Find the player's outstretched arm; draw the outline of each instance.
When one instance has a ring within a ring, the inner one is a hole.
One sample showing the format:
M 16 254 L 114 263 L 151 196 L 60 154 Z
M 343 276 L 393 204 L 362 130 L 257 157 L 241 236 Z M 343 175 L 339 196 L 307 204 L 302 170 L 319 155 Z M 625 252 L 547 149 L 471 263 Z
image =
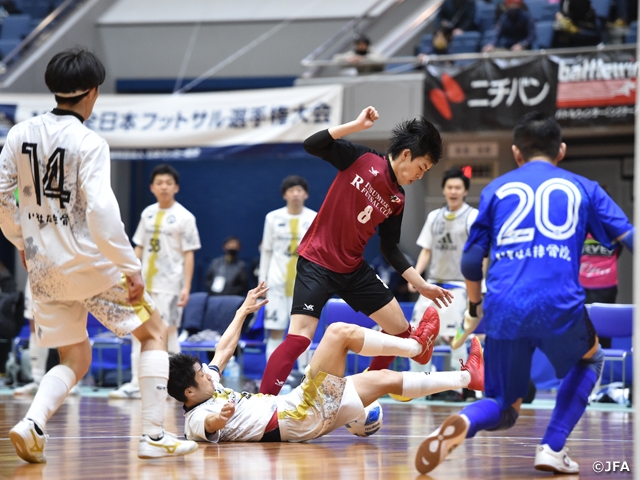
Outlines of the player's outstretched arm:
M 370 128 L 379 117 L 377 110 L 374 107 L 370 106 L 362 110 L 362 111 L 356 119 L 350 122 L 330 128 L 328 131 L 332 138 L 338 139 L 350 134 L 359 132 Z
M 234 353 L 238 343 L 244 321 L 249 314 L 257 311 L 269 301 L 265 299 L 259 301 L 259 299 L 264 298 L 268 289 L 265 283 L 261 282 L 257 287 L 249 291 L 243 303 L 236 312 L 234 318 L 221 337 L 216 348 L 213 360 L 209 364 L 216 365 L 222 373 L 228 361 Z
M 417 291 L 423 296 L 433 301 L 437 307 L 442 308 L 448 306 L 453 301 L 453 294 L 449 291 L 434 284 L 426 282 L 418 272 L 412 266 L 402 273 L 403 278 L 410 284 L 414 286 Z

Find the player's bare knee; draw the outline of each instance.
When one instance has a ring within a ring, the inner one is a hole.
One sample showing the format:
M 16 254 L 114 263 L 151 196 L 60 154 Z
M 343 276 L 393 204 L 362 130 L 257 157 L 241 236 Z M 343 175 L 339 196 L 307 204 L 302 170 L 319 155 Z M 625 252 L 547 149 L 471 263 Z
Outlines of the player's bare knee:
M 156 319 L 154 315 L 146 322 L 132 332 L 139 341 L 143 342 L 150 340 L 166 342 L 167 339 L 168 327 L 162 320 L 159 314 Z
M 354 337 L 360 327 L 350 324 L 342 322 L 336 322 L 331 324 L 330 324 L 326 332 L 325 331 L 325 335 L 329 334 L 334 338 L 339 341 L 346 342 Z

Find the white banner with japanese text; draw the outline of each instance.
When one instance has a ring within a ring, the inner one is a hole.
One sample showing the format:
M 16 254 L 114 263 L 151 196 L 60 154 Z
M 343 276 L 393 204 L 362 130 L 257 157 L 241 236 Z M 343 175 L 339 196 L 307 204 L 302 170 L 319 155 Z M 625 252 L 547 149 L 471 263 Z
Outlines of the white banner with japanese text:
M 318 131 L 342 123 L 342 85 L 322 85 L 258 90 L 174 95 L 100 95 L 91 116 L 84 124 L 106 139 L 112 149 L 177 149 L 193 153 L 199 148 L 209 149 L 248 145 L 301 143 L 309 136 Z M 0 142 L 3 143 L 9 128 L 16 123 L 51 110 L 55 107 L 53 95 L 41 94 L 0 95 Z

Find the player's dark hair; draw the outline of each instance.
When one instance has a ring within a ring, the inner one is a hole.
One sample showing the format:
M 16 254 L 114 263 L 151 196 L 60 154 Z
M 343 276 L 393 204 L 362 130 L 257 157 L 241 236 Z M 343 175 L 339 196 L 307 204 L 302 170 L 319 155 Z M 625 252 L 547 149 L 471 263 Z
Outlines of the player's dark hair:
M 371 43 L 371 42 L 369 38 L 367 36 L 363 35 L 359 35 L 354 38 L 354 44 L 361 43 L 365 43 L 368 47 Z
M 442 156 L 442 140 L 439 132 L 434 125 L 423 117 L 420 117 L 415 119 L 403 122 L 394 127 L 390 141 L 389 153 L 393 159 L 397 158 L 403 150 L 408 149 L 411 151 L 412 159 L 421 156 L 428 156 L 434 165 L 438 163 Z
M 465 176 L 462 170 L 458 167 L 452 167 L 445 172 L 443 176 L 442 183 L 442 187 L 443 189 L 446 183 L 448 181 L 446 180 L 458 178 L 462 180 L 464 184 L 465 189 L 469 191 L 470 182 L 469 177 Z
M 160 164 L 153 169 L 150 176 L 150 183 L 153 184 L 155 177 L 159 175 L 170 175 L 173 177 L 176 184 L 179 185 L 179 174 L 175 168 L 168 164 Z
M 555 118 L 546 116 L 543 112 L 533 111 L 523 116 L 514 129 L 513 144 L 520 150 L 526 162 L 537 156 L 543 156 L 553 160 L 557 157 L 562 142 L 561 133 L 561 129 Z
M 105 79 L 105 69 L 102 63 L 94 54 L 83 48 L 71 48 L 63 51 L 55 55 L 48 63 L 45 73 L 45 82 L 51 93 L 72 93 L 78 91 L 87 91 L 102 84 Z M 55 101 L 60 104 L 76 105 L 88 92 L 72 97 L 62 97 L 55 94 Z
M 290 188 L 295 186 L 299 186 L 303 188 L 308 194 L 309 190 L 308 183 L 302 176 L 296 175 L 289 175 L 282 180 L 281 187 L 281 194 L 284 195 L 286 191 Z
M 178 353 L 169 357 L 169 377 L 167 385 L 167 391 L 170 396 L 183 403 L 186 402 L 185 390 L 190 387 L 198 387 L 195 375 L 194 365 L 201 362 L 198 358 L 188 354 Z

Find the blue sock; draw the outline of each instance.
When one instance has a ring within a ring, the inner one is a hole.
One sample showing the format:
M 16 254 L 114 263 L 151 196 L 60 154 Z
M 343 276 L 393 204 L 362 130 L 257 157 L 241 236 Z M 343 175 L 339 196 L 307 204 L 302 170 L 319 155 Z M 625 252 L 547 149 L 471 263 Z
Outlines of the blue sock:
M 598 374 L 580 362 L 572 368 L 562 382 L 557 392 L 556 403 L 551 419 L 541 443 L 546 444 L 554 451 L 559 452 L 564 447 L 567 438 L 585 411 L 589 397 L 598 378 Z
M 467 406 L 459 413 L 464 415 L 470 420 L 470 426 L 466 438 L 471 438 L 479 431 L 497 427 L 501 423 L 502 415 L 498 403 L 491 399 L 482 399 Z

